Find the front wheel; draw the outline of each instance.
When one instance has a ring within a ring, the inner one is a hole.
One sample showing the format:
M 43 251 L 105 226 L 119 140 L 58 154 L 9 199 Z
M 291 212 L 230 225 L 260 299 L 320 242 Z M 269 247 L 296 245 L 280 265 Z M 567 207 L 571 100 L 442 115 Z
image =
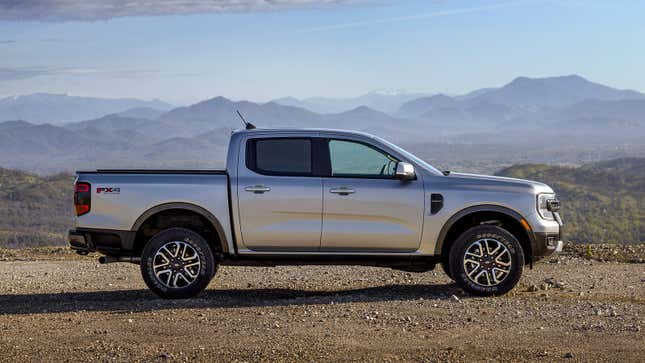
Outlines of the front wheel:
M 183 228 L 171 228 L 162 231 L 153 236 L 143 250 L 141 264 L 141 273 L 146 284 L 154 293 L 163 298 L 172 299 L 190 298 L 198 294 L 207 287 L 216 270 L 215 260 L 209 245 L 203 237 L 193 231 Z
M 482 296 L 502 295 L 513 289 L 520 279 L 523 271 L 524 261 L 524 256 L 522 248 L 519 242 L 511 233 L 500 227 L 489 225 L 480 225 L 469 229 L 460 236 L 451 248 L 449 257 L 451 274 L 460 287 L 471 294 Z

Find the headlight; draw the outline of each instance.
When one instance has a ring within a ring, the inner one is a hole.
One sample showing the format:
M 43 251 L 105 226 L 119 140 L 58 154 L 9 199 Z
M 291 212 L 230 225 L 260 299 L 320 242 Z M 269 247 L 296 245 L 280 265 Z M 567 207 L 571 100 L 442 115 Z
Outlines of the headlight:
M 560 204 L 554 193 L 545 193 L 537 195 L 537 210 L 539 214 L 543 219 L 548 220 L 555 220 L 553 213 L 558 211 L 560 208 Z

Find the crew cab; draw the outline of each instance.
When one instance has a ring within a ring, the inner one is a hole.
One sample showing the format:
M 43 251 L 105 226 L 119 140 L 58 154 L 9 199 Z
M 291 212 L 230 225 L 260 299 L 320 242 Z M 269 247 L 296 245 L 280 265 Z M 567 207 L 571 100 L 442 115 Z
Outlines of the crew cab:
M 150 289 L 163 298 L 189 298 L 205 289 L 221 265 L 270 266 L 278 265 L 343 264 L 377 266 L 416 272 L 431 271 L 437 264 L 467 292 L 480 296 L 501 295 L 512 289 L 521 277 L 524 267 L 562 248 L 559 203 L 553 190 L 547 185 L 533 181 L 440 171 L 394 144 L 366 133 L 323 129 L 251 129 L 232 132 L 225 170 L 102 170 L 77 172 L 74 199 L 77 227 L 69 232 L 69 245 L 79 253 L 100 252 L 100 262 L 130 262 L 139 264 L 143 278 Z

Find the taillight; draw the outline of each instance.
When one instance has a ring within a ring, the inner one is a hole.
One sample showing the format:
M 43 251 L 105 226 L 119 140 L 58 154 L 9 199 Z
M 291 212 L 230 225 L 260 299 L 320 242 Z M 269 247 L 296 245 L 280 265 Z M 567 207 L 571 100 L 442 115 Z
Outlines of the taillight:
M 91 207 L 91 184 L 84 182 L 76 182 L 75 185 L 74 200 L 74 204 L 77 216 L 83 215 L 89 212 Z

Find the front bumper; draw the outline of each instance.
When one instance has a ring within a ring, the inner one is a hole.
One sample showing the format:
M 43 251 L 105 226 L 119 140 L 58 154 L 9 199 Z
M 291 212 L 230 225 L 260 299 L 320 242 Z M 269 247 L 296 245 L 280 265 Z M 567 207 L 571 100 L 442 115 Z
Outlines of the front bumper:
M 563 247 L 563 243 L 560 233 L 553 233 L 535 232 L 534 237 L 533 253 L 534 257 L 542 258 L 550 255 L 557 252 L 561 252 Z
M 562 235 L 562 221 L 558 213 L 553 213 L 558 224 L 557 232 L 533 232 L 532 245 L 532 260 L 537 261 L 556 253 L 562 252 L 563 246 L 564 245 Z

